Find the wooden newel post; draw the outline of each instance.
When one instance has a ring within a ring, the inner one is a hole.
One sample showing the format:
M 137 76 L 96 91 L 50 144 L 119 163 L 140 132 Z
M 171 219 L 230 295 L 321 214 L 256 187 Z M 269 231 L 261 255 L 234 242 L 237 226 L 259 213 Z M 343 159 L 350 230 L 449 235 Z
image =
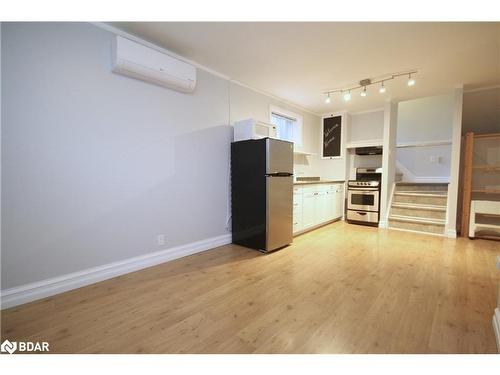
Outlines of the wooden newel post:
M 474 133 L 470 132 L 465 134 L 464 157 L 464 166 L 463 191 L 461 223 L 461 235 L 468 238 L 469 232 L 470 206 L 471 199 L 472 179 L 473 150 L 474 144 Z

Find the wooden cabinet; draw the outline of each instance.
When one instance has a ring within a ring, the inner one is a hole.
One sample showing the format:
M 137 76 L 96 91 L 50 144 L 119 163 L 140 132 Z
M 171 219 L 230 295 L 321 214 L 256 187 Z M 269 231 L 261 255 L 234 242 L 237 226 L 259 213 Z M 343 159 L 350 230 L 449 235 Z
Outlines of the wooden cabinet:
M 331 184 L 312 184 L 298 187 L 294 186 L 294 229 L 294 233 L 302 232 L 328 222 L 341 218 L 343 215 L 343 202 L 344 198 L 343 193 L 343 184 L 339 183 Z

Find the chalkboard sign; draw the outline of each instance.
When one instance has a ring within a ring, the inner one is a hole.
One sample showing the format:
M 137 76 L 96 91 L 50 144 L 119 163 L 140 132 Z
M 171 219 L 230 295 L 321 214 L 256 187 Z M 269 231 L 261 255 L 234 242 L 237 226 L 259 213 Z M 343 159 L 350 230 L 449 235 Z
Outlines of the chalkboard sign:
M 333 116 L 331 117 L 323 118 L 322 145 L 322 157 L 325 158 L 341 157 L 341 116 Z

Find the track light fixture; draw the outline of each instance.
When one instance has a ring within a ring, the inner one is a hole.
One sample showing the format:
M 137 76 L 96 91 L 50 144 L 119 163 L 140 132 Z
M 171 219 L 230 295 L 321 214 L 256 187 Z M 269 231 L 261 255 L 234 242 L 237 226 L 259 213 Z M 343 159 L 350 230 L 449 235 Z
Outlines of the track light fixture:
M 327 91 L 322 94 L 326 95 L 325 102 L 327 103 L 331 103 L 331 94 L 340 93 L 340 94 L 346 102 L 352 99 L 351 90 L 363 89 L 362 90 L 359 95 L 366 98 L 367 94 L 367 90 L 368 86 L 380 83 L 379 92 L 382 94 L 386 92 L 385 82 L 392 80 L 396 78 L 404 76 L 408 76 L 407 86 L 415 86 L 416 80 L 412 77 L 419 72 L 416 70 L 410 70 L 406 71 L 389 74 L 373 79 L 364 79 L 360 81 L 355 85 L 348 87 L 340 88 Z
M 416 81 L 414 81 L 416 80 L 412 78 L 411 73 L 409 73 L 408 78 L 409 76 L 407 84 L 409 86 L 414 86 Z
M 386 92 L 386 87 L 384 85 L 384 81 L 381 82 L 381 87 L 379 89 L 379 93 L 383 94 L 384 93 Z

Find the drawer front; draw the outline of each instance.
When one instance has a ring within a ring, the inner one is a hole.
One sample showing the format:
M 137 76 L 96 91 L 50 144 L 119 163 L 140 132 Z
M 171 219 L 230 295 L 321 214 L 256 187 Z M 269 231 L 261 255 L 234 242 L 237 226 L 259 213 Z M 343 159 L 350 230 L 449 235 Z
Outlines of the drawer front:
M 371 212 L 361 211 L 347 210 L 347 219 L 349 220 L 374 223 L 378 222 L 379 219 L 378 212 Z
M 302 189 L 303 194 L 313 193 L 317 191 L 317 185 L 309 185 L 307 186 L 303 186 Z
M 293 208 L 294 215 L 296 213 L 301 213 L 302 211 L 302 200 L 301 200 L 298 202 L 297 203 L 294 199 Z
M 320 184 L 318 185 L 317 186 L 317 191 L 320 192 L 326 192 L 330 190 L 331 189 L 331 185 L 329 184 Z
M 293 232 L 295 233 L 301 230 L 302 230 L 302 213 L 298 213 L 294 212 L 293 219 Z

